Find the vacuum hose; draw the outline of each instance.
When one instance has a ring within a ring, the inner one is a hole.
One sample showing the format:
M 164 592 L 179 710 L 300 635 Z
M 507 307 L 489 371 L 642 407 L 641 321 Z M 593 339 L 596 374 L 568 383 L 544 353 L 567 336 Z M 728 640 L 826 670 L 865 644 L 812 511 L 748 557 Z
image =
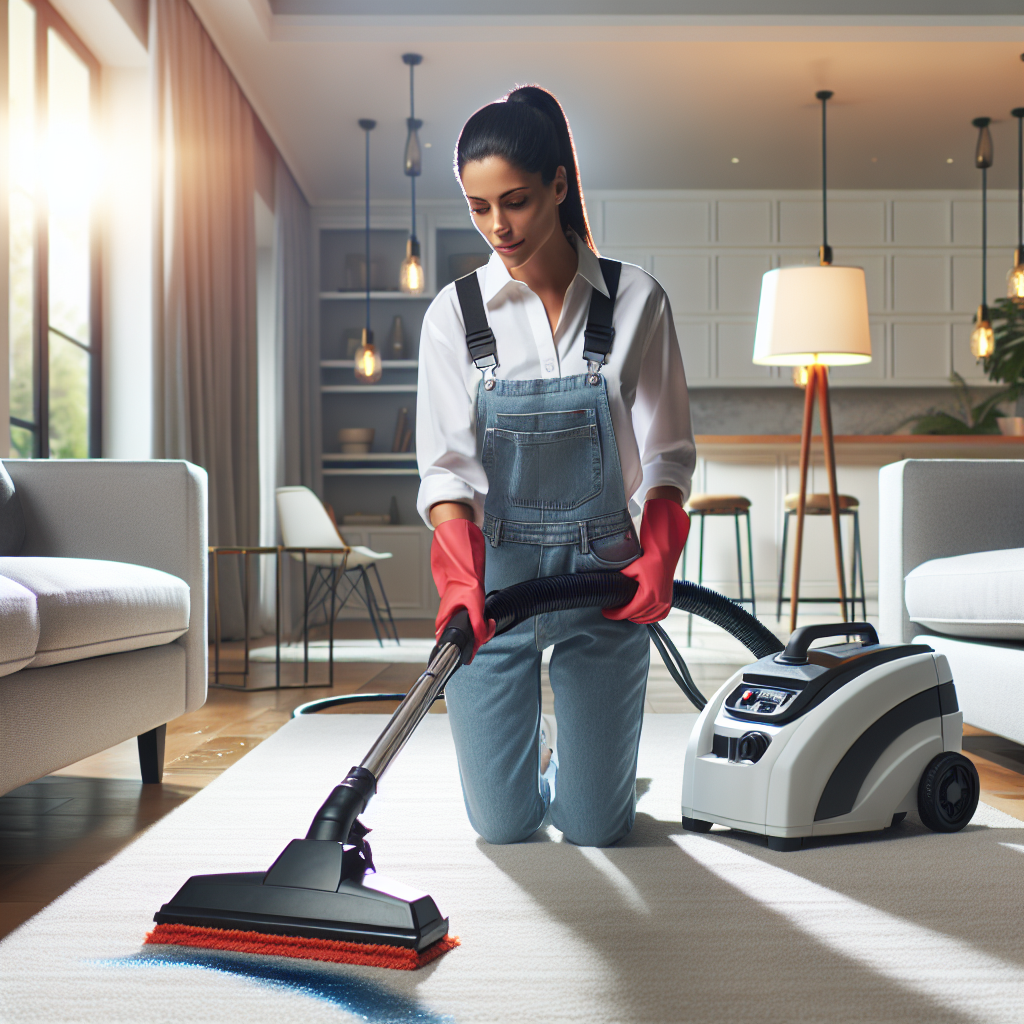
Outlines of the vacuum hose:
M 637 582 L 619 573 L 594 572 L 545 577 L 524 582 L 488 595 L 485 605 L 485 617 L 496 620 L 496 634 L 504 633 L 532 616 L 553 611 L 589 607 L 611 608 L 626 604 L 636 592 Z M 780 640 L 757 619 L 724 595 L 690 582 L 674 581 L 672 607 L 709 620 L 734 636 L 758 658 L 782 651 L 784 647 Z
M 354 694 L 311 702 L 296 709 L 295 716 L 358 700 L 399 699 L 403 701 L 366 757 L 330 795 L 314 819 L 306 838 L 358 843 L 369 862 L 369 852 L 357 816 L 369 802 L 384 771 L 405 744 L 434 701 L 439 698 L 449 677 L 472 654 L 473 638 L 466 612 L 462 609 L 452 619 L 430 657 L 428 667 L 408 694 Z M 496 634 L 502 634 L 538 614 L 591 607 L 608 608 L 626 605 L 636 592 L 637 582 L 617 572 L 597 572 L 545 577 L 524 582 L 489 594 L 485 602 L 485 618 L 496 620 Z M 705 618 L 733 635 L 758 658 L 783 651 L 785 645 L 753 616 L 722 594 L 689 582 L 674 581 L 672 607 Z M 659 623 L 647 627 L 673 678 L 696 707 L 703 708 L 706 704 L 677 649 Z

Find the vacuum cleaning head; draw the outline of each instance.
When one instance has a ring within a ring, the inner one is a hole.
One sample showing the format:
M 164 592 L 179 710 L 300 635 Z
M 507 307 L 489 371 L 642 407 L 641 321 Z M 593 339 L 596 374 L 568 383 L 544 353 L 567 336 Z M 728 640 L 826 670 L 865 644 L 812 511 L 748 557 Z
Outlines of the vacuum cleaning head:
M 442 691 L 446 681 L 472 650 L 473 636 L 466 613 L 460 611 L 448 627 L 422 676 L 408 693 L 361 765 L 352 768 L 319 809 L 305 838 L 292 840 L 267 871 L 193 876 L 154 916 L 157 926 L 146 941 L 414 970 L 459 944 L 448 936 L 449 923 L 429 895 L 378 875 L 365 837 L 369 830 L 357 819 L 376 791 L 378 781 Z

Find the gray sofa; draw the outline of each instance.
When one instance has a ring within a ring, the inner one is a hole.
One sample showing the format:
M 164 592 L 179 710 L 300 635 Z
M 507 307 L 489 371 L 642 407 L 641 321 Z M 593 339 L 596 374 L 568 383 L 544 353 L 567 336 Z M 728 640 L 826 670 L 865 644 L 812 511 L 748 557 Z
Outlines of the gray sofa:
M 907 642 L 920 638 L 949 659 L 965 722 L 1024 744 L 1024 702 L 1016 700 L 1017 688 L 1024 688 L 1024 461 L 994 460 L 908 460 L 882 467 L 879 478 L 879 632 L 882 642 Z
M 151 783 L 161 779 L 165 723 L 205 703 L 207 682 L 207 504 L 205 471 L 183 461 L 126 462 L 102 460 L 10 460 L 5 462 L 24 521 L 24 541 L 19 536 L 0 561 L 0 794 L 132 737 L 138 737 L 143 780 Z

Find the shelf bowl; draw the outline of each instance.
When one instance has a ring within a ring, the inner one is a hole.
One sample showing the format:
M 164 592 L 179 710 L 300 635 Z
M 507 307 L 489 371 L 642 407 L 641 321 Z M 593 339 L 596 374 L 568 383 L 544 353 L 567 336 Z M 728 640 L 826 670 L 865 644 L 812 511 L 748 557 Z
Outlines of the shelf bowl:
M 338 431 L 338 440 L 343 454 L 364 454 L 369 452 L 372 446 L 376 429 L 367 427 L 358 427 L 356 428 L 343 428 Z

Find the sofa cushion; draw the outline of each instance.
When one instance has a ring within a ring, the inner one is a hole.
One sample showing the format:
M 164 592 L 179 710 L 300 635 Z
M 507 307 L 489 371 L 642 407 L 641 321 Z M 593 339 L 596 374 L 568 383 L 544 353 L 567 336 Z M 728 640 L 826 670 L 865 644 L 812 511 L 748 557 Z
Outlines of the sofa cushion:
M 23 547 L 26 530 L 23 510 L 20 499 L 16 493 L 13 481 L 2 462 L 0 462 L 0 556 L 17 555 Z
M 39 637 L 39 623 L 36 597 L 32 592 L 14 581 L 0 576 L 0 676 L 8 675 L 28 665 L 35 658 Z
M 21 584 L 36 596 L 39 620 L 39 640 L 31 668 L 160 645 L 172 641 L 189 629 L 190 591 L 184 581 L 165 572 L 128 563 L 76 558 L 17 557 L 0 559 L 0 575 Z
M 905 598 L 909 619 L 935 631 L 952 636 L 1003 641 L 1024 641 L 1024 547 L 1004 550 L 980 552 L 930 560 L 918 566 L 906 577 Z

